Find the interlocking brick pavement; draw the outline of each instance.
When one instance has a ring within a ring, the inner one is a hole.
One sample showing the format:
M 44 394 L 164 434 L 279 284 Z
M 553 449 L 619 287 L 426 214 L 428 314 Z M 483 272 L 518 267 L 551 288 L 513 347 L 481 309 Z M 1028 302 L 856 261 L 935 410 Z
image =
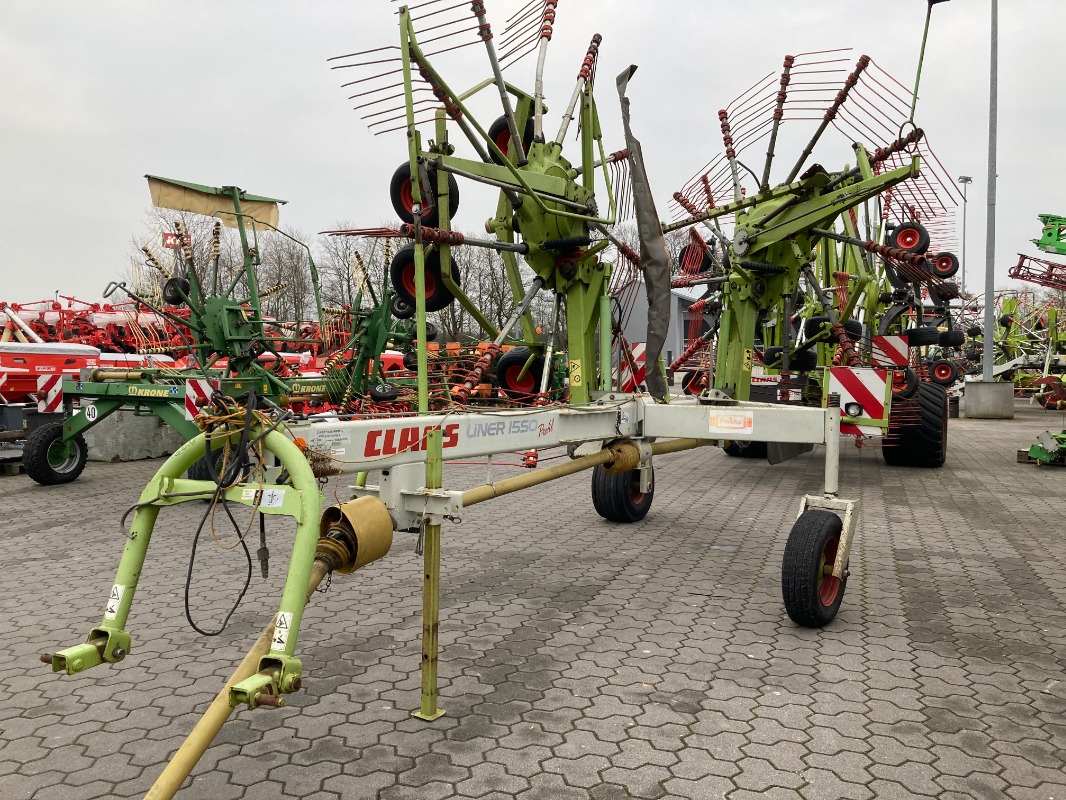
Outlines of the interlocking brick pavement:
M 392 555 L 315 596 L 300 636 L 306 687 L 282 710 L 237 711 L 184 788 L 181 798 L 280 800 L 483 798 L 825 798 L 1066 798 L 1066 546 L 1061 521 L 1065 471 L 1015 463 L 1015 453 L 1043 430 L 1066 428 L 1066 419 L 1020 403 L 1012 422 L 952 420 L 949 466 L 932 472 L 886 467 L 877 451 L 844 448 L 842 494 L 862 500 L 862 520 L 843 607 L 834 623 L 822 631 L 799 630 L 785 617 L 780 600 L 780 555 L 801 494 L 821 490 L 822 461 L 818 452 L 775 467 L 706 449 L 659 459 L 653 512 L 636 526 L 609 526 L 592 509 L 585 475 L 467 509 L 460 525 L 446 525 L 443 541 L 441 704 L 449 713 L 431 725 L 408 716 L 418 706 L 421 566 L 411 535 L 398 534 Z M 181 611 L 184 579 L 199 503 L 162 511 L 131 619 L 133 651 L 123 664 L 71 677 L 52 675 L 36 654 L 77 643 L 98 620 L 123 544 L 118 519 L 160 463 L 93 464 L 69 487 L 40 488 L 24 476 L 0 478 L 4 515 L 0 602 L 7 628 L 0 644 L 0 798 L 7 800 L 141 797 L 277 605 L 293 530 L 287 522 L 270 519 L 271 576 L 254 582 L 228 631 L 213 639 L 192 632 Z M 243 555 L 217 549 L 207 538 L 199 550 L 193 586 L 193 614 L 204 625 L 217 625 L 244 581 Z M 458 489 L 482 481 L 484 466 L 448 466 L 445 484 Z M 343 497 L 343 480 L 327 491 Z

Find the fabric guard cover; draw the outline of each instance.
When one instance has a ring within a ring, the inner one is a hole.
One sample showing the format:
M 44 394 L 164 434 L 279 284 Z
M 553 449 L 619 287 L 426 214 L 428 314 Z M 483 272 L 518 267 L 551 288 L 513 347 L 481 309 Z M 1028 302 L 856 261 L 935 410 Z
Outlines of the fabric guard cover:
M 629 100 L 625 94 L 628 83 L 638 68 L 632 64 L 615 79 L 620 100 L 638 231 L 641 263 L 649 305 L 646 341 L 646 384 L 653 397 L 661 401 L 665 399 L 667 392 L 665 377 L 659 367 L 659 362 L 669 329 L 671 304 L 670 271 L 670 259 L 651 192 L 639 141 L 633 136 L 630 125 Z

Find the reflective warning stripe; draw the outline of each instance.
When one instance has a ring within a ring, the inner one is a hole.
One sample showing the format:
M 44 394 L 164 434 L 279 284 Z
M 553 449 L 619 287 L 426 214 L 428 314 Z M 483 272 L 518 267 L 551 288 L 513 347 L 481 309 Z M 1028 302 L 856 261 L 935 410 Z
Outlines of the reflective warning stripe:
M 876 366 L 906 366 L 909 362 L 909 350 L 906 336 L 874 335 L 872 339 L 872 346 L 871 361 Z
M 646 343 L 640 342 L 631 343 L 631 349 L 637 372 L 635 380 L 627 360 L 623 359 L 622 379 L 620 390 L 624 392 L 633 392 L 646 378 Z
M 845 408 L 848 403 L 857 402 L 862 406 L 862 413 L 856 419 L 868 420 L 882 423 L 886 421 L 886 397 L 890 371 L 885 369 L 871 368 L 831 367 L 828 391 L 839 395 L 841 410 Z M 843 422 L 841 426 L 841 432 L 847 434 L 882 435 L 884 431 L 882 426 Z
M 56 413 L 62 410 L 63 402 L 62 382 L 63 374 L 42 375 L 37 380 L 38 413 Z
M 209 401 L 212 393 L 217 386 L 217 382 L 212 380 L 198 379 L 188 379 L 186 383 L 185 398 L 185 418 L 191 421 Z

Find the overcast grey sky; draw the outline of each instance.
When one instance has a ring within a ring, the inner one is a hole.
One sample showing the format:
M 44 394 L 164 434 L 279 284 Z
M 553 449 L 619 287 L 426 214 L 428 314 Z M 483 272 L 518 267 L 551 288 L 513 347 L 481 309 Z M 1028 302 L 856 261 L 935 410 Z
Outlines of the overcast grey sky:
M 387 181 L 406 153 L 403 132 L 372 137 L 339 86 L 349 76 L 328 70 L 328 56 L 396 43 L 395 5 L 387 0 L 292 2 L 237 0 L 46 2 L 6 0 L 0 27 L 0 301 L 31 301 L 60 292 L 97 300 L 104 285 L 128 268 L 130 238 L 142 231 L 149 202 L 145 172 L 214 185 L 235 184 L 251 192 L 285 198 L 281 222 L 312 235 L 342 219 L 369 226 L 391 219 Z M 926 8 L 926 0 L 561 0 L 549 58 L 547 94 L 553 113 L 546 128 L 553 132 L 592 32 L 602 33 L 599 104 L 608 149 L 623 147 L 612 77 L 632 62 L 641 68 L 630 87 L 636 135 L 641 139 L 661 217 L 671 194 L 722 147 L 716 111 L 764 75 L 779 70 L 784 54 L 848 46 L 868 55 L 908 86 L 913 80 Z M 1001 287 L 1018 252 L 1038 253 L 1028 240 L 1039 234 L 1038 212 L 1066 214 L 1063 159 L 1056 157 L 1065 114 L 1055 84 L 1061 52 L 1060 0 L 1000 0 L 1000 126 L 996 272 Z M 952 0 L 935 6 L 916 117 L 951 176 L 970 175 L 967 247 L 969 285 L 973 288 L 984 268 L 990 0 Z M 483 50 L 469 47 L 449 59 L 447 78 L 462 90 L 489 74 Z M 477 229 L 495 207 L 464 196 L 456 226 Z M 490 19 L 499 31 L 518 0 L 487 0 Z M 508 80 L 532 89 L 533 58 L 508 71 Z

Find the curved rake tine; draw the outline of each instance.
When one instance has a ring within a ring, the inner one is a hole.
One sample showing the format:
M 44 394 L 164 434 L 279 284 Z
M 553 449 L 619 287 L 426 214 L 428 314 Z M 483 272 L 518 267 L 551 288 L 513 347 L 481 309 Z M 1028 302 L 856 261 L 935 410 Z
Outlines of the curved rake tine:
M 485 45 L 495 82 L 498 88 L 511 139 L 511 152 L 515 154 L 515 163 L 520 166 L 526 163 L 526 156 L 521 134 L 519 132 L 500 66 L 492 40 L 493 36 L 490 25 L 486 17 L 484 2 L 480 0 L 474 0 L 471 5 L 472 10 L 477 19 L 479 24 L 478 28 L 479 34 Z

